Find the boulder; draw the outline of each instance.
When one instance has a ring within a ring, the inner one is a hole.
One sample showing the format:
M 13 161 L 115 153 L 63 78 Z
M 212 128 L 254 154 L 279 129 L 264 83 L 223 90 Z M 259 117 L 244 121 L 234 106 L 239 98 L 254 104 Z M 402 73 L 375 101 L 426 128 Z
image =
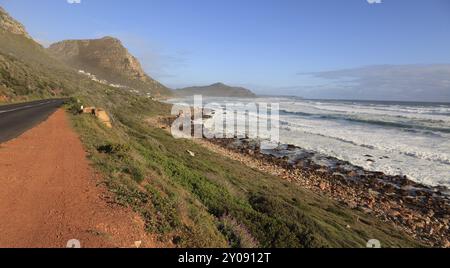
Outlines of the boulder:
M 113 128 L 112 127 L 111 121 L 109 116 L 105 111 L 101 109 L 97 109 L 95 112 L 95 116 L 105 125 L 109 128 Z

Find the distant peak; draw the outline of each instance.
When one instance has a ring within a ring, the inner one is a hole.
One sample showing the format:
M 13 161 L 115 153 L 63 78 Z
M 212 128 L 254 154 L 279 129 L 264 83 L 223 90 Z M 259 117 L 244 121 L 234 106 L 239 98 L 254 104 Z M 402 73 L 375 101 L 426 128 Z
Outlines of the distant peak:
M 212 86 L 227 86 L 225 84 L 221 82 L 218 82 L 211 85 Z
M 183 88 L 179 90 L 175 93 L 182 96 L 192 96 L 197 94 L 200 95 L 218 97 L 253 97 L 256 95 L 246 88 L 230 86 L 220 82 L 207 86 L 198 86 Z

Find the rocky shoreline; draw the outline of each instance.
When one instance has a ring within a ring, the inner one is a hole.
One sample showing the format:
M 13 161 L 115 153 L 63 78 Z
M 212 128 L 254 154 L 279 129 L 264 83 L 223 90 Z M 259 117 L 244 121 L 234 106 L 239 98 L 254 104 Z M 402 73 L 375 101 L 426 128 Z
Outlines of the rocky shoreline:
M 416 183 L 403 176 L 392 176 L 377 172 L 368 171 L 344 161 L 291 145 L 281 145 L 274 149 L 261 149 L 259 141 L 247 139 L 213 139 L 211 140 L 198 140 L 199 143 L 242 163 L 280 177 L 303 187 L 325 195 L 352 209 L 357 209 L 365 213 L 373 215 L 385 222 L 390 222 L 416 239 L 432 247 L 450 247 L 449 239 L 450 235 L 449 225 L 450 215 L 450 198 L 447 188 L 431 187 Z
M 444 187 L 431 187 L 417 183 L 404 176 L 395 176 L 387 175 L 381 172 L 368 171 L 344 161 L 312 151 L 306 150 L 294 145 L 280 145 L 274 149 L 262 149 L 260 141 L 250 139 L 235 138 L 231 139 L 194 139 L 195 142 L 215 152 L 242 163 L 258 170 L 277 176 L 302 187 L 328 197 L 351 209 L 356 209 L 390 223 L 419 241 L 431 247 L 441 247 L 450 248 L 450 190 Z M 169 131 L 169 127 L 174 118 L 160 117 L 146 120 L 152 125 Z

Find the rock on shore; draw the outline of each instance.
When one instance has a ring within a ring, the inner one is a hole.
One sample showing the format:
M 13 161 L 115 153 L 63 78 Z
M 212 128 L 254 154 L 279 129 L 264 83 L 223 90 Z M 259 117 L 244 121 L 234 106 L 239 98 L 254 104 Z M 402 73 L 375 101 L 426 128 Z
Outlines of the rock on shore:
M 446 188 L 442 187 L 430 187 L 411 181 L 405 176 L 392 176 L 379 172 L 368 171 L 344 161 L 291 145 L 280 145 L 274 149 L 261 149 L 259 141 L 247 139 L 215 139 L 201 142 L 216 150 L 221 150 L 223 154 L 268 173 L 279 176 L 289 181 L 328 196 L 351 208 L 356 209 L 375 216 L 386 222 L 390 222 L 415 238 L 431 246 L 440 247 L 450 247 L 449 239 L 450 235 L 449 227 L 450 213 L 450 197 Z

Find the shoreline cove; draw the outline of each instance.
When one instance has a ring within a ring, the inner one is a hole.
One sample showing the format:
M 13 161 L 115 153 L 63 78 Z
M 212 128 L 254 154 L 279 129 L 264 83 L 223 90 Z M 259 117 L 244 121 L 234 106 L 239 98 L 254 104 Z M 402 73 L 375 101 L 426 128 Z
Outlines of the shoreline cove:
M 260 141 L 248 139 L 233 138 L 229 139 L 191 139 L 196 143 L 214 152 L 258 170 L 280 178 L 315 193 L 336 201 L 341 205 L 375 217 L 396 227 L 419 241 L 433 247 L 450 247 L 450 232 L 449 228 L 450 216 L 450 200 L 449 189 L 443 186 L 439 187 L 427 186 L 413 181 L 404 176 L 394 176 L 385 174 L 381 172 L 369 171 L 336 158 L 305 150 L 297 146 L 285 144 L 268 151 L 259 149 Z M 170 132 L 170 127 L 175 117 L 159 117 L 146 119 L 147 123 Z M 295 151 L 299 154 L 288 154 Z
M 279 103 L 279 135 L 279 144 L 291 144 L 308 151 L 312 151 L 345 161 L 370 171 L 379 172 L 392 176 L 403 175 L 418 183 L 430 186 L 441 186 L 450 187 L 450 104 L 415 103 L 403 102 L 310 100 L 294 98 L 290 99 L 282 97 L 275 98 L 261 97 L 255 99 L 233 98 L 216 98 L 204 97 L 201 104 L 190 98 L 167 100 L 168 104 L 180 102 L 192 107 L 203 107 L 204 113 L 211 117 L 204 121 L 207 130 L 213 130 L 217 115 L 221 116 L 221 112 L 210 111 L 210 106 L 219 108 L 234 104 L 256 104 Z M 236 127 L 244 128 L 247 120 L 254 121 L 265 120 L 264 114 L 247 113 L 236 105 Z

